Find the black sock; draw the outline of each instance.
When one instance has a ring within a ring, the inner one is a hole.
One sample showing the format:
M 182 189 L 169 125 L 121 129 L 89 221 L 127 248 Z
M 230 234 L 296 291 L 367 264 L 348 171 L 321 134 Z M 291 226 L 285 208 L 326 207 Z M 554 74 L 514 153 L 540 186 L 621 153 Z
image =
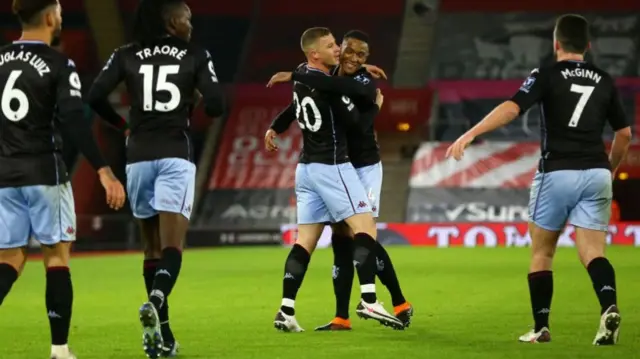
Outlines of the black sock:
M 544 327 L 549 328 L 549 318 L 553 292 L 553 280 L 552 271 L 539 271 L 539 272 L 528 273 L 528 279 L 533 317 L 534 317 L 535 326 L 534 330 L 537 332 Z
M 164 341 L 169 342 L 175 341 L 174 337 L 169 324 L 169 315 L 168 313 L 169 309 L 168 298 L 165 297 L 164 305 L 158 310 L 159 318 L 161 325 L 161 330 Z M 148 295 L 150 294 L 153 288 L 153 284 L 158 265 L 160 261 L 159 259 L 145 259 L 143 266 L 143 275 L 145 283 L 146 290 Z
M 281 311 L 288 315 L 294 315 L 295 311 L 294 306 L 297 293 L 302 283 L 310 261 L 310 255 L 308 251 L 298 244 L 294 244 L 287 258 L 284 269 L 283 288 L 283 299 L 281 307 Z
M 592 281 L 594 289 L 601 305 L 601 315 L 605 311 L 612 305 L 617 305 L 617 297 L 615 276 L 615 272 L 613 267 L 607 259 L 603 257 L 599 257 L 594 259 L 588 264 L 587 269 Z
M 50 326 L 52 345 L 66 345 L 68 341 L 71 318 L 72 314 L 73 292 L 71 277 L 68 267 L 48 267 L 46 274 L 46 305 Z
M 2 305 L 4 299 L 10 291 L 14 282 L 18 279 L 18 273 L 16 269 L 12 266 L 6 263 L 0 263 L 0 305 Z
M 170 294 L 178 278 L 180 272 L 182 259 L 182 252 L 178 249 L 174 247 L 168 247 L 162 250 L 162 257 L 159 262 L 154 277 L 153 287 L 149 295 L 149 300 L 156 308 L 159 312 L 165 305 L 165 300 Z
M 368 303 L 375 303 L 377 300 L 375 289 L 375 278 L 377 270 L 377 265 L 375 252 L 376 240 L 366 233 L 357 233 L 354 237 L 354 261 L 360 282 L 362 299 Z
M 376 247 L 377 275 L 381 283 L 386 286 L 390 293 L 392 299 L 392 303 L 394 307 L 405 303 L 407 301 L 404 297 L 394 268 L 391 260 L 386 250 L 380 243 L 376 241 Z
M 353 264 L 353 251 L 354 244 L 352 238 L 333 234 L 331 239 L 334 256 L 333 274 L 332 272 L 334 292 L 336 299 L 336 316 L 345 319 L 349 319 L 349 310 L 350 298 L 355 270 Z

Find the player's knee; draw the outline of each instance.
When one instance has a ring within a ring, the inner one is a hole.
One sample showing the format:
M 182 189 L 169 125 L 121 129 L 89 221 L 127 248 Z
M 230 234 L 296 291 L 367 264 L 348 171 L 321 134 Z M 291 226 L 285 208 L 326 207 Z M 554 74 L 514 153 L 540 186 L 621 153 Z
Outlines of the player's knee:
M 15 249 L 6 249 L 0 250 L 0 263 L 5 263 L 12 267 L 20 274 L 22 271 L 26 262 L 27 257 L 26 256 L 26 251 L 22 248 L 17 248 Z
M 346 222 L 342 221 L 342 222 L 331 224 L 332 234 L 332 236 L 334 236 L 342 238 L 349 238 L 353 237 L 353 234 L 349 226 L 348 226 Z
M 363 233 L 367 234 L 374 239 L 376 238 L 377 234 L 377 230 L 375 221 L 371 213 L 363 213 L 361 214 L 357 214 L 345 220 L 351 230 L 354 234 Z
M 69 242 L 60 242 L 53 245 L 43 245 L 42 249 L 44 260 L 45 267 L 68 267 L 70 259 L 71 243 Z

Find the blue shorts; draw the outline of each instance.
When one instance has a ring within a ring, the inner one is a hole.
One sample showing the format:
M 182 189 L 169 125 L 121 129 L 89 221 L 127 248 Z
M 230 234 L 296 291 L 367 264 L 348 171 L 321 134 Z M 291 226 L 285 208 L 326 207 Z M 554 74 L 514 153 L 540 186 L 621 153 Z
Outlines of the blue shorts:
M 17 248 L 27 246 L 30 238 L 32 237 L 44 245 L 52 245 L 62 242 L 71 242 L 76 240 L 76 219 L 73 194 L 70 183 L 51 186 L 40 185 L 11 188 L 0 188 L 0 249 Z
M 339 222 L 359 213 L 370 213 L 371 209 L 366 191 L 356 171 L 350 162 L 336 165 L 329 165 L 316 163 L 298 164 L 296 169 L 295 186 L 297 202 L 297 210 L 298 224 L 310 224 L 332 222 Z
M 383 175 L 383 171 L 381 162 L 369 166 L 358 168 L 356 170 L 361 181 L 367 193 L 372 212 L 374 217 L 377 218 L 379 214 L 380 199 Z
M 127 189 L 133 214 L 136 218 L 145 219 L 156 215 L 160 212 L 180 213 L 189 219 L 191 214 L 194 198 L 196 168 L 194 164 L 187 160 L 176 158 L 168 158 L 156 160 L 132 163 L 126 166 L 127 182 Z
M 538 226 L 544 229 L 552 231 L 558 231 L 563 229 L 567 223 L 578 227 L 607 232 L 611 214 L 612 194 L 612 173 L 606 169 L 590 169 L 588 170 L 564 170 L 547 173 L 536 173 L 530 192 L 529 213 L 529 219 Z

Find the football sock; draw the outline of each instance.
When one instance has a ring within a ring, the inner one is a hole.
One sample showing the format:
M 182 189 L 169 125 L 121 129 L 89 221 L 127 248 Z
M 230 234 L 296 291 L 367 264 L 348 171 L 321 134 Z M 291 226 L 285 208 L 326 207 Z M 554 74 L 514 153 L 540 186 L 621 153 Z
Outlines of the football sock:
M 375 303 L 377 300 L 375 286 L 375 279 L 377 268 L 375 251 L 376 241 L 369 234 L 363 233 L 356 233 L 354 237 L 354 262 L 358 275 L 360 283 L 361 295 L 363 300 L 368 303 Z
M 14 282 L 18 279 L 18 273 L 16 269 L 12 266 L 6 263 L 0 263 L 0 305 L 2 304 L 4 299 L 10 291 Z
M 297 293 L 302 283 L 310 261 L 310 255 L 308 251 L 298 244 L 294 244 L 289 254 L 285 263 L 283 283 L 283 298 L 280 310 L 287 315 L 295 315 L 295 309 L 294 309 Z
M 71 318 L 72 314 L 73 292 L 71 277 L 68 267 L 48 267 L 46 274 L 46 306 L 50 327 L 52 345 L 66 345 L 68 341 Z
M 376 241 L 376 249 L 377 275 L 381 283 L 386 286 L 390 293 L 392 299 L 392 303 L 394 307 L 402 304 L 406 302 L 406 300 L 403 295 L 394 267 L 388 253 L 380 243 Z
M 601 315 L 605 311 L 612 305 L 617 304 L 617 297 L 615 275 L 614 269 L 609 261 L 603 257 L 599 257 L 594 259 L 588 264 L 587 269 L 592 281 L 594 289 L 601 305 Z
M 149 300 L 159 312 L 165 305 L 165 300 L 170 294 L 178 278 L 180 272 L 182 260 L 182 253 L 178 248 L 172 247 L 167 247 L 162 250 L 162 257 L 158 263 L 154 278 L 152 289 L 149 295 Z
M 353 248 L 354 244 L 352 238 L 333 234 L 331 239 L 334 257 L 333 274 L 332 272 L 334 292 L 336 299 L 336 317 L 347 319 L 349 318 L 349 310 L 350 298 L 355 270 L 353 263 Z
M 165 298 L 164 305 L 158 310 L 159 318 L 161 325 L 161 330 L 164 341 L 168 342 L 172 342 L 175 340 L 169 324 L 169 315 L 168 313 L 169 309 L 168 298 Z M 143 266 L 143 274 L 147 295 L 151 293 L 156 272 L 160 259 L 145 259 Z
M 544 327 L 549 328 L 549 318 L 553 292 L 553 278 L 552 271 L 539 271 L 539 272 L 528 273 L 528 279 L 532 311 L 535 324 L 534 332 L 537 332 Z

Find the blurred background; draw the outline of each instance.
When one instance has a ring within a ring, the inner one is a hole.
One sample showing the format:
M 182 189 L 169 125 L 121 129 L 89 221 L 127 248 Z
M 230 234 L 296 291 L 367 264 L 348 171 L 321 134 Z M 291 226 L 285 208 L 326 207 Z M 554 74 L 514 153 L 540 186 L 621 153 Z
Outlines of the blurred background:
M 593 40 L 589 59 L 617 78 L 627 114 L 634 127 L 640 122 L 640 1 L 618 0 L 513 1 L 509 0 L 334 0 L 293 2 L 284 0 L 187 0 L 193 11 L 194 39 L 212 53 L 218 77 L 226 89 L 229 110 L 225 118 L 207 119 L 199 108 L 192 122 L 198 169 L 196 203 L 188 240 L 188 246 L 279 245 L 296 240 L 294 176 L 301 139 L 297 125 L 279 137 L 280 151 L 273 155 L 263 150 L 263 136 L 275 114 L 291 101 L 291 88 L 285 84 L 269 90 L 264 86 L 274 72 L 292 70 L 305 59 L 299 48 L 299 36 L 308 26 L 329 26 L 338 40 L 348 30 L 359 29 L 370 34 L 371 63 L 382 67 L 391 78 L 379 84 L 386 98 L 376 125 L 384 168 L 379 237 L 384 243 L 441 246 L 527 246 L 526 221 L 529 186 L 539 158 L 539 110 L 534 108 L 508 126 L 481 139 L 466 154 L 465 161 L 457 164 L 443 159 L 447 144 L 483 118 L 494 106 L 510 97 L 533 68 L 553 61 L 552 30 L 556 16 L 566 12 L 582 14 L 591 21 Z M 130 39 L 130 22 L 137 2 L 133 0 L 62 0 L 64 25 L 61 48 L 77 65 L 86 91 L 113 50 Z M 90 165 L 68 145 L 64 153 L 70 166 L 78 216 L 77 250 L 138 250 L 138 233 L 128 209 L 115 213 L 104 204 L 104 194 Z M 616 244 L 640 245 L 640 193 L 640 146 L 633 145 L 614 185 L 615 200 L 609 241 Z M 92 120 L 102 149 L 119 176 L 124 180 L 124 137 L 105 125 L 88 108 L 85 115 Z M 0 5 L 0 38 L 6 43 L 20 37 L 20 26 L 11 14 L 10 0 Z M 123 88 L 110 98 L 126 119 L 128 97 Z M 560 242 L 572 245 L 570 228 Z

